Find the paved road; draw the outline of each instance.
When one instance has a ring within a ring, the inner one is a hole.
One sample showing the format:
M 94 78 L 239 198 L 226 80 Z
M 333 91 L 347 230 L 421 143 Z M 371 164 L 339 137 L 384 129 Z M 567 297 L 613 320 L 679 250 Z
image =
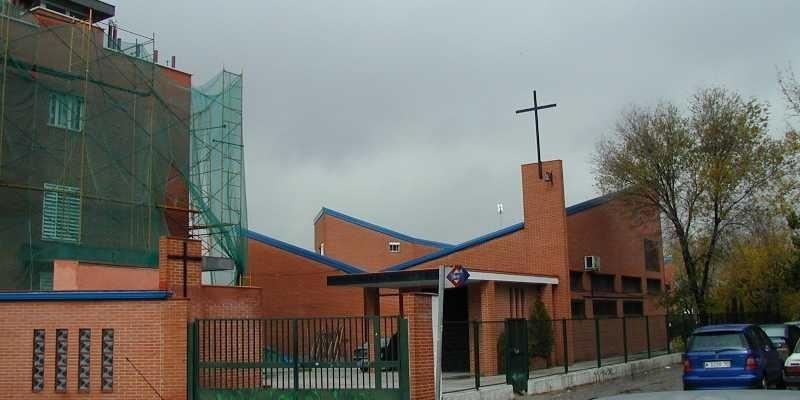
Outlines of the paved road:
M 547 399 L 570 400 L 586 400 L 619 394 L 642 392 L 650 392 L 670 390 L 681 390 L 682 386 L 681 378 L 682 372 L 680 364 L 668 367 L 650 371 L 630 377 L 621 378 L 599 384 L 581 386 L 564 391 L 523 397 L 527 399 L 543 400 Z

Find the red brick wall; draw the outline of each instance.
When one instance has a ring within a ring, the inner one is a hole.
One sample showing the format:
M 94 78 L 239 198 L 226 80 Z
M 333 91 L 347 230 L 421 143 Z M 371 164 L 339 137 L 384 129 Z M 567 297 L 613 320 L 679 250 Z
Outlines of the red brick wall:
M 569 266 L 571 271 L 583 271 L 583 257 L 590 255 L 599 256 L 601 261 L 600 273 L 615 275 L 615 292 L 622 293 L 622 277 L 634 277 L 642 279 L 642 291 L 644 311 L 646 315 L 664 314 L 663 310 L 657 303 L 658 296 L 647 295 L 645 278 L 661 279 L 663 288 L 664 274 L 663 262 L 659 256 L 660 270 L 656 272 L 645 269 L 644 239 L 657 240 L 660 244 L 661 236 L 660 220 L 657 213 L 646 215 L 637 215 L 619 199 L 613 199 L 605 203 L 567 217 L 569 245 Z M 583 273 L 583 286 L 586 292 L 573 292 L 570 297 L 581 300 L 591 291 L 590 273 Z M 586 301 L 586 317 L 593 317 L 591 301 Z M 622 316 L 622 303 L 618 300 L 619 316 Z
M 159 288 L 159 270 L 155 268 L 105 265 L 84 263 L 70 260 L 54 260 L 53 290 L 154 290 Z
M 352 316 L 363 316 L 363 293 L 360 288 L 327 286 L 327 277 L 344 273 L 331 267 L 269 245 L 250 239 L 248 243 L 249 258 L 248 270 L 251 276 L 251 285 L 263 288 L 262 310 L 265 317 Z
M 262 287 L 242 287 L 222 286 L 202 285 L 193 287 L 189 290 L 190 304 L 190 319 L 215 318 L 260 318 L 263 314 L 262 306 L 263 302 L 262 295 Z
M 404 299 L 404 306 L 409 324 L 409 376 L 410 398 L 417 400 L 433 400 L 435 396 L 433 355 L 434 349 L 432 330 L 431 296 L 423 294 L 405 294 Z
M 423 269 L 452 264 L 461 264 L 476 270 L 530 274 L 558 277 L 560 284 L 555 286 L 553 297 L 545 303 L 553 319 L 569 317 L 569 279 L 567 267 L 567 246 L 562 173 L 560 161 L 543 162 L 543 170 L 553 174 L 553 184 L 538 179 L 538 170 L 536 164 L 523 165 L 522 170 L 525 228 L 521 230 L 482 244 L 415 266 L 411 269 Z
M 320 243 L 325 243 L 325 255 L 371 272 L 379 270 L 439 250 L 438 248 L 418 244 L 406 241 L 348 222 L 324 213 L 315 224 L 315 250 L 319 251 Z M 400 242 L 400 251 L 396 253 L 389 252 L 388 242 Z
M 0 399 L 38 398 L 37 399 L 131 399 L 158 398 L 146 381 L 150 382 L 164 399 L 186 399 L 186 326 L 188 314 L 188 302 L 184 300 L 163 301 L 15 302 L 0 303 L 0 315 L 4 315 L 4 323 L 0 325 L 0 355 Z M 68 389 L 66 394 L 54 392 L 55 329 L 69 329 Z M 101 329 L 114 329 L 114 392 L 100 393 Z M 90 393 L 77 393 L 78 353 L 78 330 L 85 328 L 91 329 Z M 40 393 L 32 393 L 32 377 L 33 329 L 46 329 L 44 391 Z M 136 373 L 134 365 L 143 375 Z
M 169 290 L 178 296 L 182 296 L 183 284 L 183 260 L 179 259 L 170 258 L 170 256 L 183 256 L 183 247 L 184 239 L 168 237 L 161 237 L 159 243 L 159 288 Z M 201 273 L 202 267 L 200 261 L 187 261 L 187 274 L 186 279 L 187 287 L 198 286 L 201 284 Z M 197 240 L 184 240 L 187 244 L 187 255 L 197 257 L 201 255 L 201 242 Z

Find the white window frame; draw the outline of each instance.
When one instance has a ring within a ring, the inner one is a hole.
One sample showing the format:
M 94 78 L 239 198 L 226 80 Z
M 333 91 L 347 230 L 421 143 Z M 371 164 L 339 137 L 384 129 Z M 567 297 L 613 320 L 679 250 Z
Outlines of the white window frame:
M 83 119 L 85 112 L 85 103 L 83 97 L 74 95 L 56 92 L 49 93 L 48 118 L 48 126 L 65 129 L 70 131 L 81 132 L 83 127 Z
M 400 242 L 389 242 L 388 244 L 389 252 L 392 253 L 399 253 L 400 251 Z
M 321 242 L 319 246 L 319 254 L 323 256 L 325 255 L 325 243 L 323 242 Z
M 76 187 L 65 186 L 54 184 L 44 183 L 43 197 L 42 202 L 42 240 L 72 243 L 80 243 L 81 239 L 81 211 L 82 213 L 80 190 Z

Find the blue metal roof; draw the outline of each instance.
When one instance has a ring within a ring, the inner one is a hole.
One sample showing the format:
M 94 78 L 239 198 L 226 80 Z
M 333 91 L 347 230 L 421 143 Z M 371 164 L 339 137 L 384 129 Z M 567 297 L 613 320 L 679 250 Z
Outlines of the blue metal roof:
M 524 223 L 519 223 L 488 234 L 469 240 L 457 245 L 442 249 L 438 251 L 392 266 L 382 271 L 401 271 L 423 263 L 443 257 L 459 251 L 473 247 L 521 230 L 524 228 Z
M 44 291 L 22 292 L 0 292 L 0 301 L 83 301 L 106 300 L 164 300 L 170 297 L 171 293 L 165 290 L 110 290 L 108 291 Z
M 612 194 L 609 194 L 593 198 L 571 206 L 566 208 L 566 214 L 567 216 L 575 214 L 595 207 L 606 203 L 613 199 L 616 193 Z
M 247 237 L 257 241 L 280 249 L 299 256 L 321 263 L 349 274 L 365 273 L 365 271 L 353 266 L 331 258 L 316 253 L 282 241 L 267 236 L 250 230 L 247 230 Z
M 447 248 L 453 246 L 450 244 L 417 238 L 365 221 L 328 208 L 323 207 L 314 220 L 315 225 L 323 215 L 329 215 L 344 221 L 396 238 L 408 242 L 438 248 Z

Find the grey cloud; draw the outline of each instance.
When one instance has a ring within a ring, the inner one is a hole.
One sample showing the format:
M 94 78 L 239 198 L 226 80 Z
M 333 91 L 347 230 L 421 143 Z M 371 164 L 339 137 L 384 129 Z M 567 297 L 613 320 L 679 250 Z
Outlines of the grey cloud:
M 310 249 L 313 232 L 311 221 L 322 205 L 415 235 L 454 243 L 496 229 L 501 223 L 495 211 L 496 200 L 505 202 L 504 226 L 521 220 L 519 164 L 536 161 L 532 116 L 514 116 L 513 109 L 531 104 L 531 90 L 537 88 L 542 101 L 559 103 L 557 108 L 542 113 L 542 157 L 564 159 L 567 203 L 572 204 L 596 195 L 589 163 L 597 139 L 612 132 L 616 115 L 629 104 L 652 104 L 663 98 L 681 102 L 699 87 L 719 84 L 768 101 L 773 105 L 772 127 L 777 135 L 784 126 L 784 110 L 776 82 L 775 67 L 791 62 L 800 65 L 800 31 L 795 20 L 800 13 L 800 1 L 701 1 L 535 1 L 482 2 L 462 1 L 342 2 L 246 1 L 242 2 L 119 0 L 117 21 L 135 31 L 156 32 L 158 46 L 164 56 L 177 55 L 179 66 L 194 73 L 194 82 L 203 82 L 222 67 L 245 71 L 245 131 L 250 225 L 254 229 Z

